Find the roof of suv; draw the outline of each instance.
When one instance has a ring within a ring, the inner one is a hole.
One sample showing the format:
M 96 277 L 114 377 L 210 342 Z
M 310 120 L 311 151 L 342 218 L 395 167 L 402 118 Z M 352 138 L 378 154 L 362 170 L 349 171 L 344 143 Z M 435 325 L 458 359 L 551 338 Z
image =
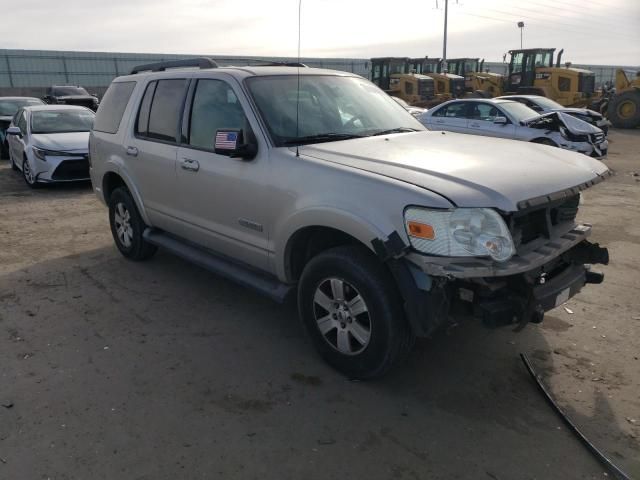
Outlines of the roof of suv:
M 140 78 L 152 77 L 150 78 L 173 76 L 183 76 L 186 74 L 191 75 L 204 76 L 208 73 L 225 73 L 240 79 L 256 76 L 308 75 L 358 76 L 355 74 L 348 72 L 326 69 L 304 67 L 270 66 L 242 66 L 238 67 L 230 66 L 208 69 L 182 68 L 170 69 L 158 72 L 143 72 L 131 75 L 122 76 L 118 79 Z
M 43 105 L 24 106 L 23 109 L 31 112 L 38 111 L 44 111 L 49 110 L 53 111 L 68 110 L 87 110 L 93 112 L 93 111 L 86 107 L 78 105 L 50 105 L 47 104 Z

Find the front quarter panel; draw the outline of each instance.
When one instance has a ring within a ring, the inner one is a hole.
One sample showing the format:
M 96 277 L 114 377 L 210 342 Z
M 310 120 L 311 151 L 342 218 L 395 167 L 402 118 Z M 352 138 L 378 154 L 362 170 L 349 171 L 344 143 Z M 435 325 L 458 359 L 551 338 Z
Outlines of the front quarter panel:
M 288 243 L 296 232 L 303 228 L 317 226 L 333 228 L 348 234 L 363 243 L 367 248 L 372 249 L 371 241 L 377 238 L 385 240 L 395 230 L 408 246 L 409 241 L 404 228 L 404 209 L 411 204 L 432 208 L 447 209 L 452 207 L 451 203 L 443 197 L 414 185 L 365 171 L 306 156 L 300 147 L 300 157 L 296 157 L 295 152 L 286 148 L 272 148 L 273 190 L 270 199 L 275 215 L 269 243 L 273 255 L 274 269 L 279 279 L 290 282 L 287 266 Z

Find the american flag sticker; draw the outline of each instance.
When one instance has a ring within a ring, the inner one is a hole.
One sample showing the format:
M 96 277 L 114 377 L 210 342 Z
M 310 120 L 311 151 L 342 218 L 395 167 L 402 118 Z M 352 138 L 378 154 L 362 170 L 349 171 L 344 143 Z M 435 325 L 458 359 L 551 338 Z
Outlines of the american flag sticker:
M 215 149 L 230 150 L 235 150 L 237 145 L 238 136 L 238 132 L 221 131 L 216 132 L 214 147 Z

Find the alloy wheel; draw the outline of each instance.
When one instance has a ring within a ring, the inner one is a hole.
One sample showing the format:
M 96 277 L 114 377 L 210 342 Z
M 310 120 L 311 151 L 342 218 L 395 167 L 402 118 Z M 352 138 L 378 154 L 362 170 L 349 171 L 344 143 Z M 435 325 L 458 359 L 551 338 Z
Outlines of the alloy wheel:
M 317 286 L 314 296 L 314 311 L 316 323 L 319 330 L 326 342 L 339 352 L 346 355 L 355 355 L 361 353 L 370 343 L 372 326 L 369 311 L 363 298 L 354 286 L 339 278 L 326 278 Z
M 130 222 L 131 220 L 131 216 L 129 211 L 122 201 L 116 204 L 114 214 L 114 221 L 118 238 L 122 245 L 127 248 L 131 248 L 133 237 L 133 229 Z
M 30 168 L 28 161 L 26 159 L 23 161 L 22 168 L 22 172 L 24 177 L 26 181 L 29 185 L 34 185 L 36 181 L 35 176 L 33 172 Z

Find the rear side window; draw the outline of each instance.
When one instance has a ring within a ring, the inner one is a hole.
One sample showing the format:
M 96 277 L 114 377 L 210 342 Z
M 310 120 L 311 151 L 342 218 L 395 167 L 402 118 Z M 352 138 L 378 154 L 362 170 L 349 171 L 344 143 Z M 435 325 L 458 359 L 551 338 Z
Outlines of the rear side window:
M 188 83 L 186 79 L 172 79 L 170 80 L 159 80 L 155 86 L 149 85 L 141 104 L 136 127 L 136 133 L 140 136 L 170 142 L 176 142 L 185 94 Z
M 439 109 L 432 115 L 438 117 L 461 118 L 466 118 L 466 103 L 454 103 Z
M 98 110 L 94 124 L 94 130 L 112 134 L 117 133 L 125 110 L 137 82 L 117 82 L 110 85 L 105 94 Z

